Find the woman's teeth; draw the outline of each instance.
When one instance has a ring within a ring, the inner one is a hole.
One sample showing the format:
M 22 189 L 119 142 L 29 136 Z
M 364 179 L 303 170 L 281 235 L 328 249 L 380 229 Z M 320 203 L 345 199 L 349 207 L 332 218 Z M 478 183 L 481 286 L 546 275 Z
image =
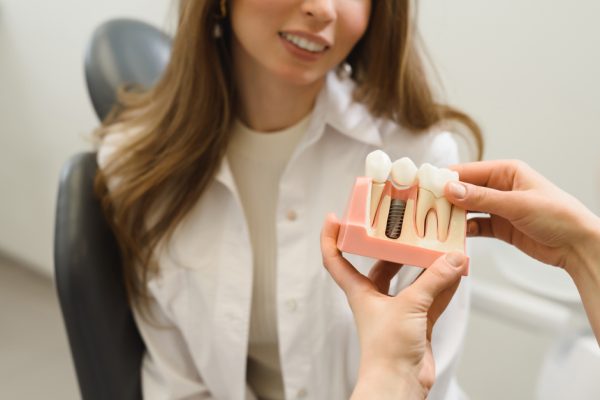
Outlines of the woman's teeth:
M 324 51 L 326 48 L 326 46 L 318 44 L 309 40 L 300 37 L 292 34 L 286 33 L 280 33 L 281 37 L 292 43 L 301 49 L 316 53 Z

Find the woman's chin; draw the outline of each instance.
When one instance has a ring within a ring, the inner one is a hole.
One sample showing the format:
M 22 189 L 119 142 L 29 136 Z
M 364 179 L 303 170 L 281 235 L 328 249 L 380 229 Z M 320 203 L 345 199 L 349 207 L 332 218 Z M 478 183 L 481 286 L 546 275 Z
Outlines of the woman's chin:
M 281 80 L 295 86 L 311 86 L 321 84 L 325 77 L 327 71 L 315 70 L 311 70 L 304 68 L 292 68 L 288 67 L 286 68 L 282 68 L 277 71 L 276 74 Z

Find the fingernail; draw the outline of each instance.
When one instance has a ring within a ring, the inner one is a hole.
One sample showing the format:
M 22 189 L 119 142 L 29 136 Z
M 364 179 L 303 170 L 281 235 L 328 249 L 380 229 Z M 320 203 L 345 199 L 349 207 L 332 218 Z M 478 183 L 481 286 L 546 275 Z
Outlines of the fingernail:
M 457 268 L 461 267 L 464 263 L 466 258 L 463 254 L 456 252 L 451 252 L 446 255 L 446 261 L 452 266 L 456 268 Z
M 472 235 L 477 235 L 479 230 L 479 227 L 477 222 L 472 220 L 467 222 L 467 234 Z
M 449 190 L 452 195 L 456 198 L 459 199 L 463 199 L 466 195 L 467 190 L 465 186 L 461 183 L 457 182 L 450 182 L 449 185 Z

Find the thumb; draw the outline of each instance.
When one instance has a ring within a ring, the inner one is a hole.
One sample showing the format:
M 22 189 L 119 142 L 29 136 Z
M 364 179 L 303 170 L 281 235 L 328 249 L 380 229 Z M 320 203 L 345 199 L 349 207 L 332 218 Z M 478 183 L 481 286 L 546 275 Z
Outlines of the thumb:
M 423 305 L 428 310 L 440 293 L 447 289 L 451 288 L 461 277 L 466 266 L 466 256 L 458 252 L 452 252 L 445 255 L 441 256 L 428 267 L 409 287 L 405 289 L 406 295 L 410 297 L 415 296 L 425 301 Z
M 340 226 L 334 214 L 328 214 L 321 232 L 321 248 L 324 266 L 337 284 L 345 293 L 349 300 L 362 289 L 367 290 L 375 290 L 372 285 L 371 281 L 354 268 L 354 266 L 343 257 L 336 244 Z
M 444 195 L 449 202 L 466 210 L 494 214 L 509 220 L 519 208 L 519 200 L 509 191 L 502 191 L 481 186 L 478 186 L 463 182 L 449 182 L 445 188 Z

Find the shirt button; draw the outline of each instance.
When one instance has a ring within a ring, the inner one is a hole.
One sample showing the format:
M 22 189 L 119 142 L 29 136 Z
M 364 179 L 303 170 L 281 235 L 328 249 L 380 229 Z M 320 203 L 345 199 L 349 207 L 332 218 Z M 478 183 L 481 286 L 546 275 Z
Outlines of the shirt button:
M 298 217 L 298 215 L 296 211 L 292 210 L 288 210 L 286 216 L 286 217 L 288 220 L 289 221 L 296 221 Z
M 301 398 L 306 398 L 308 394 L 307 390 L 303 388 L 302 388 L 298 390 L 297 394 L 297 398 L 303 399 Z
M 294 312 L 297 310 L 298 306 L 298 304 L 296 300 L 292 299 L 286 301 L 286 307 L 290 312 Z

